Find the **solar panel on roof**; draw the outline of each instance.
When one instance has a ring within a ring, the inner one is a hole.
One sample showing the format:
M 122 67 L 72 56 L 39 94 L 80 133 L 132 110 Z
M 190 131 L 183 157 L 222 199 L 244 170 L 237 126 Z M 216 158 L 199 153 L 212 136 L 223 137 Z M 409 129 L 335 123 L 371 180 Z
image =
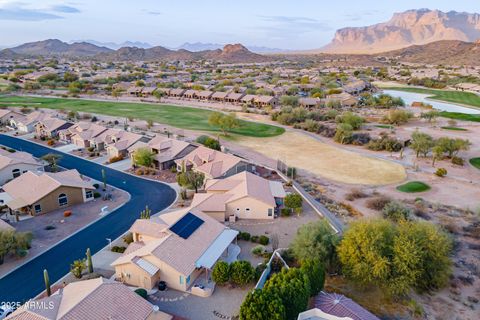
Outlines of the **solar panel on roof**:
M 204 222 L 204 221 L 196 216 L 189 212 L 185 215 L 173 225 L 170 229 L 173 232 L 184 239 L 186 239 L 197 230 L 199 226 L 201 226 Z

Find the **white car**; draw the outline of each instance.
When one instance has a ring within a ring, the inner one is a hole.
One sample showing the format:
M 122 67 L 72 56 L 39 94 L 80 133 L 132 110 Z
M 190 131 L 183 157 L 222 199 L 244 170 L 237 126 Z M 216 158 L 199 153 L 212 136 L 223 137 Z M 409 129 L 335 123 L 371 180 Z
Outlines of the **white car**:
M 0 308 L 0 320 L 2 320 L 4 319 L 12 313 L 13 313 L 14 309 L 12 307 L 5 305 L 1 305 Z

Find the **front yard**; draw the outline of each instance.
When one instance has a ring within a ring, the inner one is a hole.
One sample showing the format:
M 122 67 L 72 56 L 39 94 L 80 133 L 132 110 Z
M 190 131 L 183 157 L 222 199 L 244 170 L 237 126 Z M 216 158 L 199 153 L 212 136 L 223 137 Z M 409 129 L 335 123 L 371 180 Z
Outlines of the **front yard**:
M 58 242 L 70 236 L 77 231 L 89 224 L 101 218 L 101 208 L 108 206 L 109 212 L 122 205 L 130 198 L 126 192 L 108 187 L 108 192 L 112 195 L 112 199 L 105 201 L 100 197 L 89 202 L 75 205 L 63 209 L 59 209 L 45 214 L 33 217 L 29 217 L 18 222 L 11 222 L 18 232 L 32 232 L 33 238 L 28 254 L 22 258 L 7 257 L 2 265 L 0 265 L 0 277 L 4 275 L 19 265 L 49 249 Z M 73 213 L 68 217 L 64 217 L 64 213 L 67 209 Z M 101 192 L 101 188 L 97 191 Z

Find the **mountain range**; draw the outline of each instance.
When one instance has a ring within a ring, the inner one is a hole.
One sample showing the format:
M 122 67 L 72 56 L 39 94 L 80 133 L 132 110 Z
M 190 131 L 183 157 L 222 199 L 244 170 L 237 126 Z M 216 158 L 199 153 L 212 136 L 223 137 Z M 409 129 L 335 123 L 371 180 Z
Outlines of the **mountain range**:
M 337 30 L 333 39 L 330 44 L 313 52 L 342 53 L 352 53 L 356 54 L 369 53 L 369 54 L 383 52 L 400 49 L 413 45 L 422 45 L 433 42 L 444 40 L 458 40 L 466 42 L 474 42 L 480 38 L 480 14 L 475 13 L 455 12 L 457 11 L 444 12 L 437 10 L 421 9 L 419 10 L 410 10 L 400 13 L 395 13 L 391 19 L 386 22 L 364 27 L 350 27 Z
M 271 61 L 270 57 L 265 56 L 251 52 L 247 48 L 240 44 L 231 44 L 225 45 L 222 49 L 206 50 L 194 52 L 183 49 L 173 50 L 164 47 L 158 46 L 147 48 L 141 48 L 133 46 L 129 47 L 122 47 L 116 50 L 111 49 L 104 46 L 99 46 L 86 42 L 75 42 L 71 44 L 55 39 L 46 40 L 28 43 L 15 47 L 0 51 L 0 58 L 8 58 L 40 56 L 49 57 L 59 57 L 94 58 L 100 60 L 118 61 L 133 60 L 137 61 L 162 60 L 198 60 L 207 59 L 229 63 L 258 62 Z

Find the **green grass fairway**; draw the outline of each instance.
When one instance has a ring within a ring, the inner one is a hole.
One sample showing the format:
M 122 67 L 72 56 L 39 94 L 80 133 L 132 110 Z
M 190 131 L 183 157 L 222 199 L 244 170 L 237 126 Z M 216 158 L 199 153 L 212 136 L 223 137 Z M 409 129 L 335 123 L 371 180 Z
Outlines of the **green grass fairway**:
M 480 114 L 468 114 L 456 112 L 452 112 L 442 111 L 441 113 L 440 111 L 440 116 L 456 120 L 470 121 L 475 122 L 480 122 Z
M 399 191 L 407 193 L 413 193 L 422 192 L 426 191 L 430 189 L 430 186 L 422 182 L 418 181 L 411 181 L 397 187 L 396 189 Z
M 76 99 L 48 98 L 9 96 L 0 96 L 0 105 L 7 106 L 24 106 L 57 109 L 71 110 L 75 111 L 100 114 L 146 120 L 150 119 L 156 122 L 179 128 L 193 130 L 219 132 L 219 129 L 208 124 L 208 119 L 212 111 L 197 108 L 158 104 L 134 103 L 99 101 Z M 264 124 L 240 120 L 240 127 L 230 131 L 234 134 L 245 136 L 258 137 L 272 137 L 282 134 L 285 130 L 280 127 Z
M 446 126 L 440 128 L 446 130 L 459 131 L 468 131 L 467 129 L 458 127 Z
M 468 92 L 445 90 L 428 89 L 409 87 L 387 87 L 386 89 L 417 93 L 426 94 L 430 95 L 429 98 L 447 102 L 456 103 L 466 105 L 477 108 L 480 108 L 480 96 L 473 93 Z
M 480 170 L 480 157 L 476 157 L 478 158 L 473 158 L 469 160 L 470 164 Z

